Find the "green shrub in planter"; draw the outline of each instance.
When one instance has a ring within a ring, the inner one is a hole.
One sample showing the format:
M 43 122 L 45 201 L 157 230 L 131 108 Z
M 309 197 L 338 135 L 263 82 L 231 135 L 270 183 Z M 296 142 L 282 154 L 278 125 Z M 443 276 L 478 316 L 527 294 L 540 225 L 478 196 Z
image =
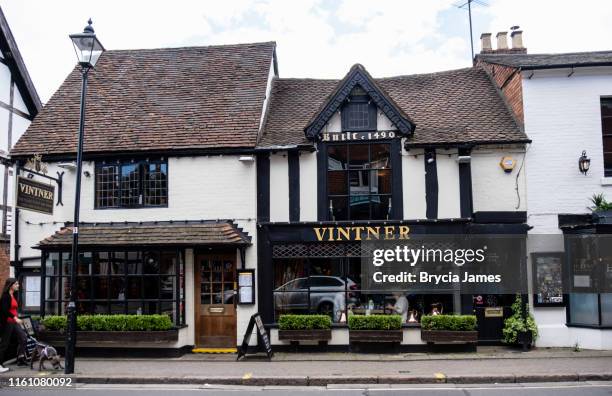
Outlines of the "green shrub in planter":
M 421 326 L 422 330 L 435 330 L 458 331 L 475 331 L 477 326 L 476 316 L 472 315 L 426 315 L 421 318 Z
M 402 317 L 399 315 L 351 315 L 348 320 L 349 330 L 400 330 L 402 323 Z
M 172 322 L 169 316 L 165 315 L 79 315 L 77 318 L 77 330 L 82 331 L 158 331 L 169 330 L 173 328 Z M 47 330 L 53 331 L 66 330 L 67 320 L 66 316 L 46 316 L 41 322 Z
M 330 329 L 332 324 L 331 319 L 328 315 L 304 315 L 287 314 L 283 315 L 280 315 L 278 322 L 279 330 L 301 330 Z
M 510 344 L 515 344 L 519 343 L 518 337 L 518 333 L 530 331 L 532 335 L 532 341 L 536 340 L 538 336 L 538 329 L 534 318 L 527 306 L 527 316 L 526 321 L 522 316 L 522 300 L 521 296 L 517 294 L 514 302 L 512 305 L 513 314 L 504 321 L 503 336 L 503 342 Z

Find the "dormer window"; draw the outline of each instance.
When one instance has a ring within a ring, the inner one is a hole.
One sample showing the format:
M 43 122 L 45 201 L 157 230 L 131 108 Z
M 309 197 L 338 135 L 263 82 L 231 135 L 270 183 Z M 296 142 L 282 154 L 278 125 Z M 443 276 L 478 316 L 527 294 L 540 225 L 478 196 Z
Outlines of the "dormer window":
M 355 87 L 348 98 L 341 110 L 342 131 L 346 132 L 365 131 L 375 131 L 377 128 L 377 110 L 376 105 L 372 102 L 367 94 L 360 87 Z

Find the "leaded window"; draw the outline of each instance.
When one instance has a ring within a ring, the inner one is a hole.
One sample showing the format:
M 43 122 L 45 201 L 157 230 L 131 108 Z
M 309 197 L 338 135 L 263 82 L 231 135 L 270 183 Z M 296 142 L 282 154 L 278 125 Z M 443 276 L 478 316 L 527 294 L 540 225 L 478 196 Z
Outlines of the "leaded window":
M 168 206 L 168 179 L 167 162 L 163 160 L 155 161 L 138 161 L 109 163 L 99 163 L 96 167 L 96 194 L 95 207 L 99 209 L 104 208 L 127 208 Z

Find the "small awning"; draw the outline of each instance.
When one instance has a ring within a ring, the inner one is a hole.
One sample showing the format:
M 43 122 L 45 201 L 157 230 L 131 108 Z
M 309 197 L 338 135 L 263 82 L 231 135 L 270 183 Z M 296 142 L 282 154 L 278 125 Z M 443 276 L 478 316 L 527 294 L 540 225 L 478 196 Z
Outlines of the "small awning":
M 227 220 L 209 221 L 158 222 L 94 223 L 80 223 L 79 228 L 79 247 L 122 247 L 133 246 L 137 247 L 170 246 L 183 247 L 196 246 L 235 247 L 251 245 L 251 238 L 231 221 Z M 72 243 L 72 226 L 66 226 L 38 243 L 36 248 L 44 250 L 62 250 L 70 247 Z

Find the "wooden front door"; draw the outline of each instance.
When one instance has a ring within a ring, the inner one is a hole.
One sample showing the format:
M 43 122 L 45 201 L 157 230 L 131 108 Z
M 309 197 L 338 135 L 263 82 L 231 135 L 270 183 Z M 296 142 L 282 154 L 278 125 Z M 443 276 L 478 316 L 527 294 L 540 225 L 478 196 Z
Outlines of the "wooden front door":
M 196 343 L 198 347 L 211 348 L 234 348 L 237 344 L 236 325 L 235 284 L 236 276 L 235 253 L 208 253 L 206 254 L 197 254 L 195 262 L 195 303 Z

